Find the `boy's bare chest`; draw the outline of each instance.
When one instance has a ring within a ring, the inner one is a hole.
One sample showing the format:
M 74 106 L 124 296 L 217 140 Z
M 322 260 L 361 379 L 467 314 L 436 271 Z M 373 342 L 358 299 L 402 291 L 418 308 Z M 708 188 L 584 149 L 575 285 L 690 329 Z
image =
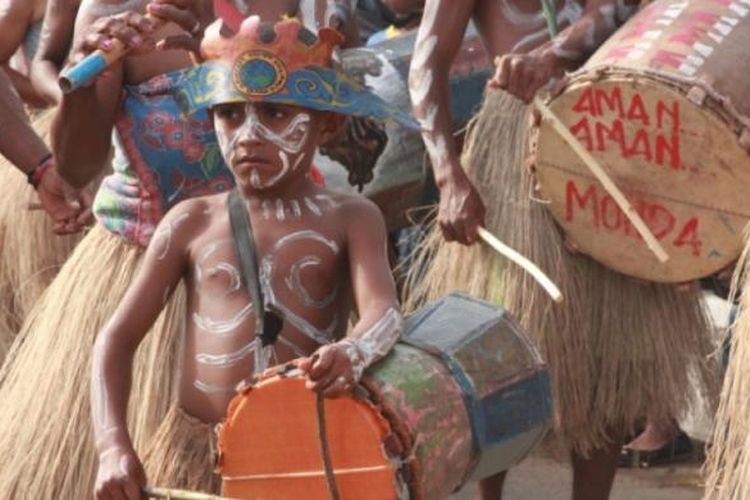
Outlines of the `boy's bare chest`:
M 344 244 L 337 232 L 324 224 L 315 224 L 315 220 L 280 221 L 274 217 L 267 220 L 260 218 L 253 222 L 257 256 L 258 278 L 261 283 L 267 305 L 292 312 L 296 315 L 313 319 L 320 313 L 331 309 L 339 296 L 339 284 L 345 278 L 347 265 Z M 198 311 L 207 311 L 229 317 L 236 311 L 252 312 L 249 303 L 249 295 L 243 283 L 241 269 L 230 232 L 227 226 L 199 242 L 195 249 L 190 277 L 192 284 L 193 304 Z

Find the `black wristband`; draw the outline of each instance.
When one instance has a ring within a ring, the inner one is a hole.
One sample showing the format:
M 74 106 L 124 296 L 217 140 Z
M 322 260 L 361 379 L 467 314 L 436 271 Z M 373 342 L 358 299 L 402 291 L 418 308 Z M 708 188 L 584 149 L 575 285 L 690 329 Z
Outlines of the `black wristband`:
M 32 169 L 26 173 L 27 175 L 27 182 L 31 185 L 36 189 L 38 187 L 39 181 L 36 176 L 38 169 L 52 158 L 52 153 L 46 153 Z

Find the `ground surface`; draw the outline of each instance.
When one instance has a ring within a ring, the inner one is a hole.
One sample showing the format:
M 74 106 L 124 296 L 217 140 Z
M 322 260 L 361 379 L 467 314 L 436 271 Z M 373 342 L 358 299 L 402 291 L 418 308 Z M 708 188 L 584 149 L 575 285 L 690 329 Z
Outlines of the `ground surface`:
M 698 487 L 699 475 L 699 463 L 690 463 L 674 467 L 662 467 L 638 470 L 620 469 L 616 478 L 611 500 L 700 500 L 702 490 Z M 551 459 L 539 457 L 531 457 L 524 462 L 509 475 L 504 500 L 569 500 L 571 488 L 571 472 L 567 465 Z M 450 500 L 471 500 L 475 498 L 474 486 L 470 485 L 460 492 L 452 496 Z

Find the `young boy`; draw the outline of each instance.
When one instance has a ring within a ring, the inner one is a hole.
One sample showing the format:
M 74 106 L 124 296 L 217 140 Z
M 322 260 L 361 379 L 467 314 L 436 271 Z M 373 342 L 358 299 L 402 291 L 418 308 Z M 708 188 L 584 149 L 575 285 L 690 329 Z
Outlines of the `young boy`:
M 150 482 L 163 486 L 213 491 L 219 486 L 213 468 L 209 427 L 221 421 L 237 387 L 269 365 L 310 355 L 299 364 L 307 374 L 309 387 L 331 397 L 342 395 L 356 383 L 365 368 L 388 353 L 400 334 L 402 320 L 386 255 L 386 234 L 383 219 L 376 206 L 362 197 L 339 194 L 316 186 L 307 175 L 316 147 L 335 135 L 342 121 L 340 113 L 396 119 L 406 123 L 410 120 L 330 69 L 332 50 L 343 38 L 330 28 L 321 30 L 319 40 L 293 20 L 270 26 L 248 17 L 236 35 L 226 38 L 219 22 L 208 29 L 201 50 L 209 62 L 193 71 L 181 96 L 187 106 L 211 106 L 222 153 L 235 176 L 242 203 L 250 219 L 265 309 L 282 320 L 276 343 L 264 349 L 255 334 L 256 312 L 235 251 L 226 193 L 190 200 L 175 207 L 161 222 L 149 246 L 141 270 L 114 315 L 96 341 L 92 377 L 92 406 L 99 462 L 96 490 L 97 499 L 139 499 L 146 482 L 143 467 L 127 431 L 126 411 L 134 352 L 181 278 L 186 282 L 188 308 L 178 405 L 165 420 L 143 462 Z M 166 455 L 174 462 L 192 462 L 202 469 L 200 475 L 169 467 Z M 345 337 L 352 298 L 360 319 Z

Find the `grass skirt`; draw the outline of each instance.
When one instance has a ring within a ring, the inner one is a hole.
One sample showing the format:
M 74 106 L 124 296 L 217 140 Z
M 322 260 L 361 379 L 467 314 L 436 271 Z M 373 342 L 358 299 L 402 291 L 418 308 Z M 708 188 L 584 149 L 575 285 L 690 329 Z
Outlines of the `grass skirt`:
M 61 236 L 52 233 L 52 220 L 43 209 L 29 210 L 30 203 L 39 203 L 35 192 L 21 172 L 4 158 L 0 157 L 0 249 L 0 335 L 0 363 L 7 352 L 24 319 L 82 237 L 81 234 Z M 44 111 L 32 124 L 38 135 L 47 139 L 52 115 L 51 111 Z
M 89 391 L 92 347 L 96 336 L 118 305 L 138 267 L 143 250 L 97 226 L 80 243 L 27 318 L 0 372 L 0 498 L 82 499 L 91 497 L 97 461 L 91 426 Z M 151 332 L 141 345 L 135 361 L 128 419 L 136 450 L 145 450 L 171 404 L 178 375 L 178 348 L 184 316 L 184 290 L 180 287 L 165 308 Z
M 706 467 L 707 477 L 706 498 L 715 499 L 750 499 L 750 370 L 750 299 L 750 267 L 750 231 L 746 235 L 746 247 L 737 265 L 733 281 L 731 298 L 740 297 L 737 319 L 732 326 L 732 341 L 728 367 L 725 376 L 719 408 L 715 420 L 713 442 L 709 452 Z
M 213 424 L 207 424 L 185 413 L 176 402 L 171 408 L 153 439 L 151 444 L 143 459 L 144 466 L 149 484 L 160 487 L 186 490 L 206 493 L 219 494 L 221 486 L 221 477 L 214 473 L 217 439 Z
M 716 371 L 708 357 L 712 351 L 711 330 L 697 291 L 679 292 L 673 286 L 637 281 L 608 269 L 587 257 L 565 251 L 563 236 L 543 203 L 536 199 L 534 178 L 523 165 L 527 155 L 527 109 L 521 102 L 500 91 L 488 91 L 481 113 L 470 126 L 462 164 L 487 205 L 486 227 L 499 238 L 536 262 L 561 288 L 565 302 L 557 306 L 533 280 L 519 268 L 497 256 L 483 243 L 470 247 L 444 242 L 435 226 L 423 244 L 407 288 L 406 307 L 411 309 L 456 289 L 503 305 L 519 322 L 541 350 L 552 374 L 556 429 L 567 447 L 585 456 L 631 430 L 641 417 L 680 417 L 696 394 L 711 398 Z

